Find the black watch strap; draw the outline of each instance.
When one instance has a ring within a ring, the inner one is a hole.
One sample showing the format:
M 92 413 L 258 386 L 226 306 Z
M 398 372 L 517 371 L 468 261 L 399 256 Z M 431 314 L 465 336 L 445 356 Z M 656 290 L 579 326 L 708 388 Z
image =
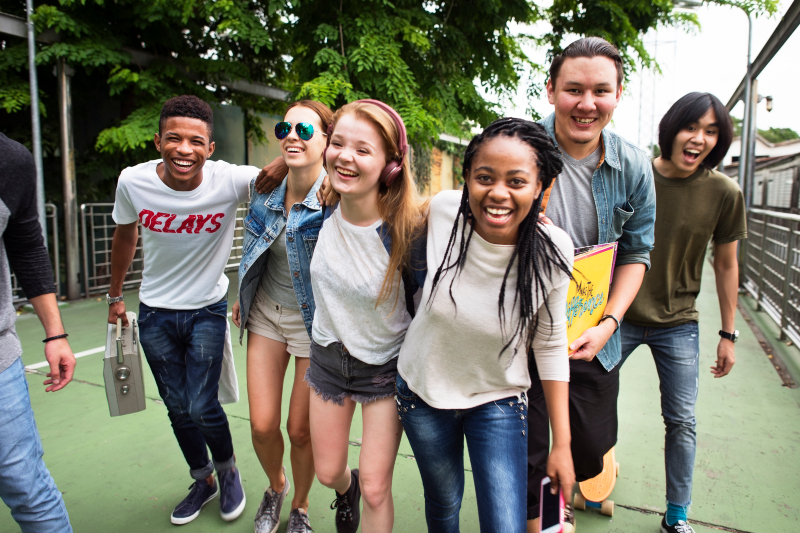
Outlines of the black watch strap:
M 734 330 L 734 332 L 733 333 L 729 333 L 723 330 L 720 330 L 719 333 L 720 337 L 731 341 L 735 343 L 738 340 L 739 334 L 738 330 Z

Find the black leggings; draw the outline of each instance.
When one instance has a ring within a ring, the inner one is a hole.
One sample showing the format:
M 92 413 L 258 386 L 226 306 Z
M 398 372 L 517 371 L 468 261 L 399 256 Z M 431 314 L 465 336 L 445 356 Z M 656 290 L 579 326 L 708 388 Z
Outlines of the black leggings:
M 569 410 L 571 433 L 571 450 L 577 482 L 593 478 L 602 472 L 603 456 L 616 444 L 618 427 L 617 404 L 619 389 L 619 365 L 607 372 L 598 359 L 594 357 L 592 361 L 570 360 Z M 528 475 L 527 520 L 539 517 L 539 497 L 541 480 L 545 477 L 550 444 L 549 418 L 543 389 L 533 355 L 528 358 L 532 385 L 528 392 L 529 407 L 528 446 Z M 569 499 L 571 495 L 565 495 L 565 499 Z

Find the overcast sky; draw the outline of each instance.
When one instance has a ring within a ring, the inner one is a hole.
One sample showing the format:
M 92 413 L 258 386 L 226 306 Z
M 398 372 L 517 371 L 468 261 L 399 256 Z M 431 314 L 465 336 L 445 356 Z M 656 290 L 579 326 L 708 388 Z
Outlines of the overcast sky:
M 652 71 L 632 74 L 610 128 L 643 148 L 647 148 L 655 137 L 655 130 L 662 116 L 675 101 L 688 92 L 697 91 L 714 93 L 723 103 L 727 102 L 745 74 L 746 68 L 748 22 L 742 10 L 721 6 L 704 6 L 696 11 L 702 27 L 693 34 L 671 28 L 649 33 L 645 38 L 647 49 L 654 54 L 663 72 L 654 75 Z M 759 77 L 758 93 L 774 96 L 774 110 L 768 114 L 763 101 L 758 108 L 757 125 L 760 130 L 775 127 L 788 127 L 800 132 L 800 107 L 797 100 L 797 90 L 800 80 L 800 35 L 795 32 Z M 754 19 L 752 58 L 756 57 L 778 24 L 790 1 L 784 0 L 776 17 Z M 506 113 L 513 116 L 524 116 L 527 103 L 524 94 L 518 94 L 505 108 Z M 544 95 L 533 107 L 544 117 L 553 111 Z M 545 58 L 543 52 L 528 50 L 531 58 L 543 63 Z M 740 118 L 744 115 L 741 101 L 731 114 Z

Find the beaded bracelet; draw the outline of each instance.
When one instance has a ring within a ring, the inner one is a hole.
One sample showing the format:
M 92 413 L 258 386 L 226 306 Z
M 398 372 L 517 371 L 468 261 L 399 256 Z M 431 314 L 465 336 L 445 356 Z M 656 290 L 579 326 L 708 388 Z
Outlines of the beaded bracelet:
M 614 333 L 618 332 L 617 331 L 620 327 L 620 322 L 614 315 L 608 314 L 602 316 L 599 322 L 601 322 L 605 320 L 610 318 L 611 319 L 615 322 L 616 326 Z
M 63 334 L 50 337 L 47 338 L 42 341 L 44 343 L 55 340 L 68 337 L 68 336 L 67 332 Z

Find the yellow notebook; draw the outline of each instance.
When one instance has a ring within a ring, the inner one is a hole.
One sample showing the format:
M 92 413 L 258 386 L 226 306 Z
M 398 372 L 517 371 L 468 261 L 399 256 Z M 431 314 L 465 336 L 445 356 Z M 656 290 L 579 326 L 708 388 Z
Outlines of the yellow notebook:
M 610 285 L 612 280 L 617 248 L 617 242 L 576 249 L 573 270 L 574 279 L 570 283 L 567 298 L 567 323 L 568 343 L 570 344 L 589 328 L 597 325 L 604 313 L 606 307 Z

